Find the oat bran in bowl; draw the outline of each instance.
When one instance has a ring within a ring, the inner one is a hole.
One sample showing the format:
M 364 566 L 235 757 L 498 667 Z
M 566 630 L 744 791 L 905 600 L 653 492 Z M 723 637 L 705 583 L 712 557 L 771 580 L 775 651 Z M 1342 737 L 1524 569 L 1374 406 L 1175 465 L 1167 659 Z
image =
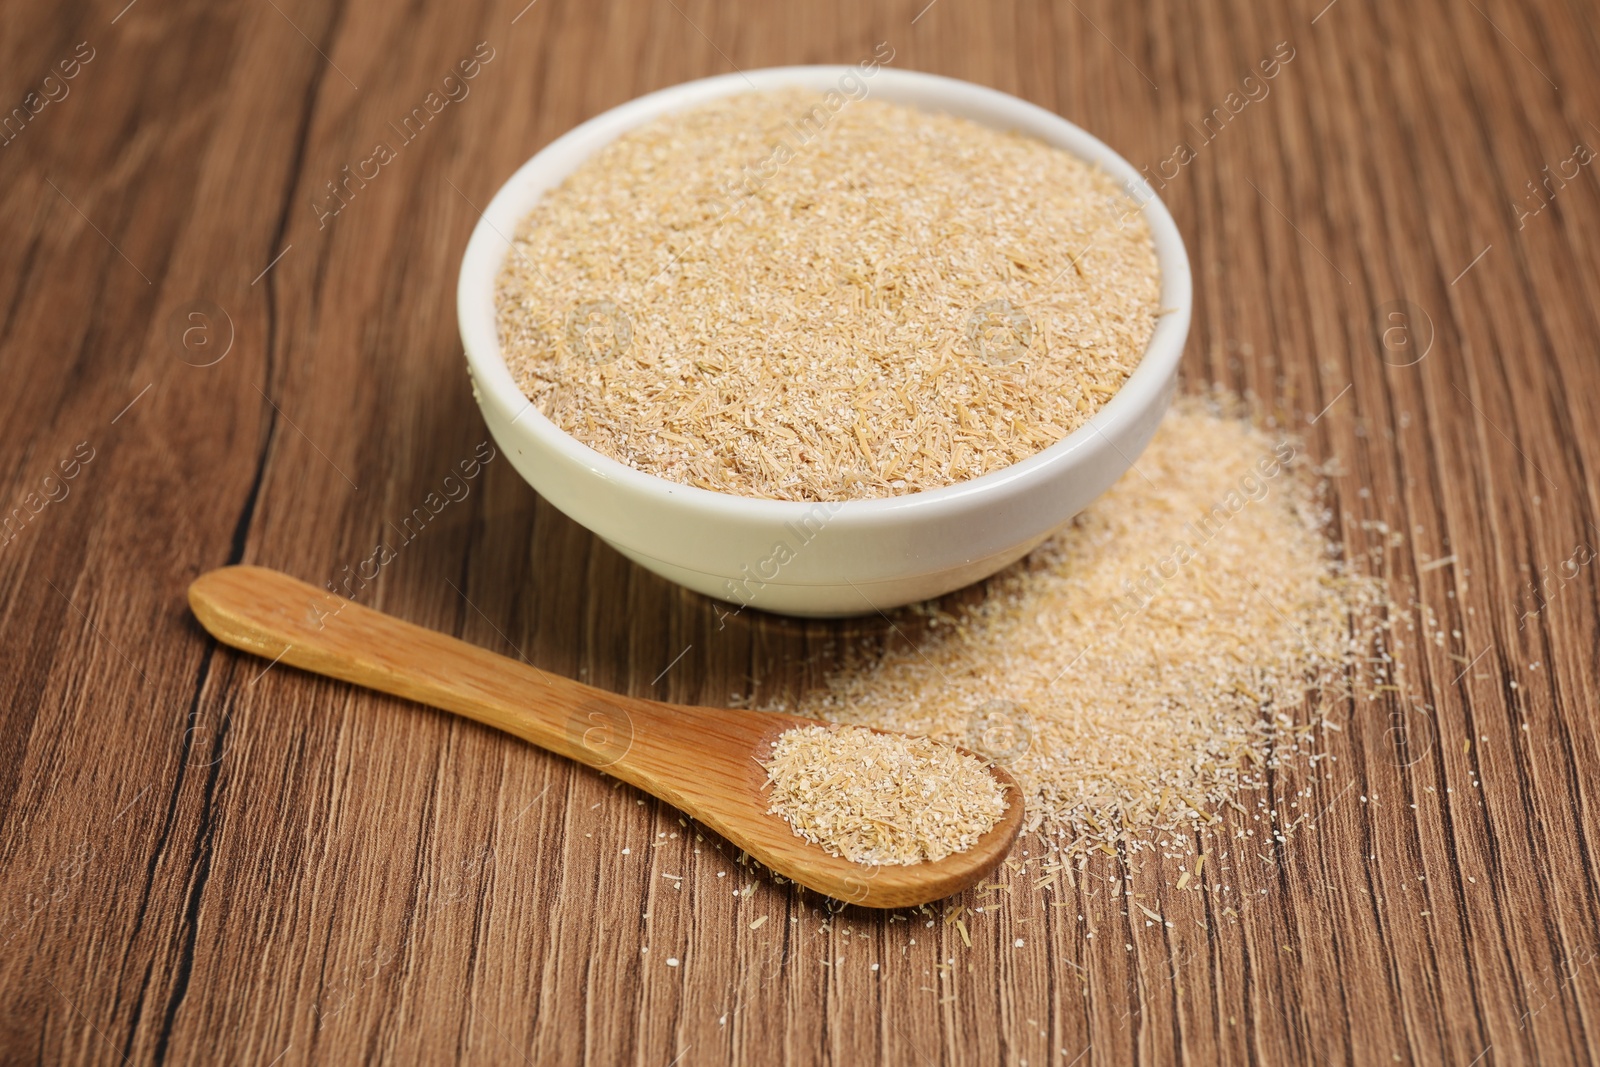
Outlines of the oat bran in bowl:
M 536 155 L 496 194 L 475 231 L 464 259 L 457 300 L 474 391 L 492 432 L 519 471 L 552 503 L 635 561 L 686 586 L 733 603 L 793 614 L 854 615 L 931 597 L 984 577 L 1021 556 L 1112 484 L 1146 445 L 1170 399 L 1189 320 L 1190 280 L 1185 250 L 1169 215 L 1127 162 L 1069 122 L 1010 96 L 955 80 L 868 65 L 764 70 L 688 83 L 638 99 L 581 125 Z

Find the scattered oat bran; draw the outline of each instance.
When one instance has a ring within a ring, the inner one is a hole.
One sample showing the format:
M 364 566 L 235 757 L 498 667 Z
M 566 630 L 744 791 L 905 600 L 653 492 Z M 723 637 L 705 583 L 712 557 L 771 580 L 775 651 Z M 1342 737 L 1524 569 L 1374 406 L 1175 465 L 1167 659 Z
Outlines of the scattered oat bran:
M 1147 223 L 1113 178 L 1058 148 L 958 118 L 865 99 L 829 112 L 816 92 L 794 89 L 738 95 L 657 119 L 605 147 L 538 203 L 519 228 L 497 283 L 497 324 L 508 367 L 539 410 L 580 441 L 641 471 L 704 488 L 753 497 L 821 501 L 891 496 L 944 486 L 998 470 L 1044 449 L 1087 421 L 1120 387 L 1142 357 L 1160 311 L 1158 267 Z
M 823 685 L 801 696 L 796 714 L 932 736 L 994 758 L 1018 778 L 1029 815 L 1027 828 L 1066 852 L 1182 851 L 1174 833 L 1209 825 L 1242 785 L 1258 783 L 1267 767 L 1297 751 L 1314 725 L 1301 710 L 1306 699 L 1347 697 L 1358 665 L 1366 662 L 1389 607 L 1374 580 L 1351 576 L 1333 555 L 1323 531 L 1327 516 L 1295 460 L 1296 444 L 1263 431 L 1211 402 L 1179 402 L 1133 470 L 1066 528 L 1024 560 L 978 588 L 903 613 L 897 627 L 911 631 L 915 647 L 855 645 Z
M 811 726 L 787 730 L 773 743 L 771 758 L 765 762 L 770 790 L 770 812 L 784 818 L 798 835 L 851 862 L 882 865 L 931 862 L 968 849 L 999 821 L 1008 806 L 1003 789 L 982 760 L 927 738 L 878 733 L 861 727 Z

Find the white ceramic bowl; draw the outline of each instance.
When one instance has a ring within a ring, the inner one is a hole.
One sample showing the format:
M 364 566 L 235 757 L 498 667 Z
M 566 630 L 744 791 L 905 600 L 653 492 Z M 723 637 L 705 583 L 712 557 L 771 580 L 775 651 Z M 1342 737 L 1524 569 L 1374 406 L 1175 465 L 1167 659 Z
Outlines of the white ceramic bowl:
M 1191 316 L 1191 275 L 1183 243 L 1171 216 L 1131 165 L 1096 138 L 1054 114 L 1001 92 L 944 77 L 882 68 L 863 80 L 871 97 L 961 116 L 997 128 L 1019 131 L 1069 151 L 1119 178 L 1139 203 L 1152 231 L 1161 269 L 1163 314 L 1140 364 L 1122 388 L 1088 423 L 1044 451 L 1005 469 L 956 485 L 892 498 L 819 504 L 746 498 L 696 488 L 642 473 L 580 444 L 533 408 L 514 382 L 499 351 L 493 287 L 516 227 L 535 203 L 603 145 L 656 116 L 755 88 L 837 88 L 850 66 L 811 66 L 767 69 L 698 80 L 643 96 L 586 122 L 547 146 L 519 169 L 491 200 L 465 251 L 458 287 L 458 316 L 475 395 L 492 435 L 514 467 L 547 500 L 633 561 L 695 591 L 741 605 L 800 616 L 860 615 L 937 596 L 987 576 L 1024 555 L 1113 484 L 1143 451 L 1170 402 Z

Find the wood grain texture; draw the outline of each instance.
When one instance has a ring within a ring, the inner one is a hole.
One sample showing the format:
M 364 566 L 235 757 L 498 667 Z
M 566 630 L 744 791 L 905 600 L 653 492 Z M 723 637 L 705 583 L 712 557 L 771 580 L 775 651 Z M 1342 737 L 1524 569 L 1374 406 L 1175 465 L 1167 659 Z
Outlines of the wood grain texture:
M 1600 1043 L 1600 904 L 1597 867 L 1600 419 L 1600 190 L 1593 165 L 1538 188 L 1583 146 L 1600 146 L 1600 12 L 1579 0 L 1117 4 L 1104 0 L 733 5 L 702 0 L 429 4 L 118 1 L 0 6 L 0 107 L 32 102 L 0 146 L 0 488 L 11 525 L 0 555 L 0 1057 L 7 1062 L 417 1062 L 578 1063 L 1591 1062 Z M 634 567 L 537 499 L 503 462 L 490 462 L 409 540 L 398 527 L 483 441 L 453 325 L 454 270 L 478 209 L 518 163 L 577 122 L 650 89 L 737 68 L 867 58 L 884 41 L 897 66 L 963 77 L 1037 102 L 1086 126 L 1154 175 L 1191 248 L 1197 301 L 1184 382 L 1247 391 L 1304 428 L 1313 455 L 1339 458 L 1332 521 L 1354 560 L 1401 532 L 1380 566 L 1460 635 L 1415 652 L 1420 701 L 1346 709 L 1319 776 L 1273 775 L 1271 802 L 1313 817 L 1284 843 L 1241 814 L 1199 842 L 1222 861 L 1182 892 L 1161 864 L 1106 858 L 1056 899 L 1020 886 L 1010 906 L 955 922 L 825 910 L 739 866 L 727 850 L 633 790 L 487 729 L 221 649 L 189 618 L 182 591 L 203 570 L 243 561 L 343 583 L 385 538 L 400 545 L 357 600 L 609 690 L 687 703 L 782 702 L 818 681 L 842 639 L 902 640 L 883 620 L 802 623 L 724 612 Z M 494 58 L 333 215 L 327 184 L 369 157 L 482 41 Z M 1429 348 L 1415 363 L 1382 345 L 1395 312 Z M 1243 80 L 1283 42 L 1294 52 L 1262 95 Z

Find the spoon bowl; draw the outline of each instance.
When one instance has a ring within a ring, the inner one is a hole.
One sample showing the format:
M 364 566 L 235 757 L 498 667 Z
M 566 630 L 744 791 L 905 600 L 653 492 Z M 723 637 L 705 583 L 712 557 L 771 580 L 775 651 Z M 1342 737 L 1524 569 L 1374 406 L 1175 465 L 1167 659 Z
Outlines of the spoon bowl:
M 1024 810 L 1019 787 L 1003 767 L 988 766 L 1005 791 L 1009 806 L 998 822 L 971 848 L 936 861 L 907 865 L 862 865 L 834 855 L 795 834 L 781 817 L 769 813 L 763 760 L 778 737 L 791 728 L 821 724 L 819 720 L 766 712 L 669 704 L 597 689 L 370 609 L 271 569 L 234 565 L 206 573 L 189 585 L 188 600 L 199 622 L 222 643 L 315 673 L 403 697 L 469 718 L 619 778 L 676 807 L 784 877 L 838 900 L 873 908 L 911 907 L 960 892 L 993 869 L 1006 856 L 1021 826 Z

